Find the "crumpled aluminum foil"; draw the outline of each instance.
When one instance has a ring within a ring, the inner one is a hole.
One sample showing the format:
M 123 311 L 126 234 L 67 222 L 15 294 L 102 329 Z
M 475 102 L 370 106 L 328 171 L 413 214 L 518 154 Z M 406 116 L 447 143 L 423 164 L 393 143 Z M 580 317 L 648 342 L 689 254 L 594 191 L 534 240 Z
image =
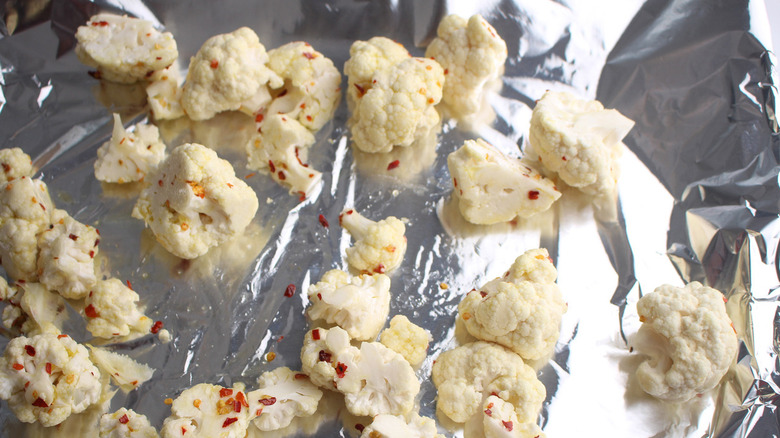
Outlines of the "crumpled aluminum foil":
M 429 379 L 433 359 L 464 335 L 455 326 L 456 307 L 463 293 L 502 273 L 523 250 L 540 246 L 548 248 L 559 270 L 559 283 L 569 305 L 554 358 L 538 372 L 548 394 L 540 419 L 547 435 L 670 436 L 766 437 L 780 435 L 778 415 L 778 246 L 780 242 L 778 167 L 780 144 L 776 114 L 776 74 L 763 1 L 722 2 L 715 6 L 709 0 L 497 1 L 477 2 L 417 1 L 245 1 L 44 0 L 7 3 L 0 31 L 0 137 L 3 147 L 21 146 L 31 154 L 58 207 L 102 230 L 101 263 L 105 273 L 129 280 L 145 302 L 150 318 L 162 320 L 175 337 L 168 345 L 150 336 L 108 347 L 157 368 L 153 380 L 127 395 L 117 394 L 110 408 L 133 407 L 159 427 L 169 411 L 163 400 L 196 383 L 246 383 L 250 389 L 261 372 L 283 365 L 298 367 L 302 336 L 309 326 L 305 316 L 306 289 L 331 267 L 347 268 L 342 256 L 351 239 L 338 225 L 338 213 L 350 206 L 375 219 L 391 215 L 407 218 L 409 247 L 402 267 L 392 275 L 391 314 L 404 314 L 434 334 L 429 356 L 419 370 L 421 415 L 434 416 L 436 391 Z M 296 40 L 306 40 L 342 67 L 352 41 L 383 34 L 402 43 L 416 55 L 422 55 L 442 15 L 482 13 L 506 40 L 509 52 L 502 90 L 489 99 L 497 118 L 471 132 L 446 121 L 436 143 L 390 156 L 359 157 L 350 148 L 343 102 L 333 122 L 320 131 L 309 158 L 313 167 L 324 172 L 322 188 L 302 203 L 264 175 L 250 175 L 242 147 L 254 124 L 239 114 L 223 114 L 208 122 L 168 121 L 159 125 L 169 147 L 195 140 L 216 149 L 257 192 L 262 206 L 245 237 L 190 263 L 179 260 L 162 250 L 139 221 L 130 218 L 135 189 L 99 184 L 91 173 L 96 148 L 111 135 L 110 110 L 121 113 L 126 123 L 145 118 L 143 88 L 95 82 L 73 54 L 75 29 L 98 10 L 125 13 L 151 20 L 175 34 L 183 66 L 207 37 L 245 26 L 253 28 L 268 49 Z M 510 155 L 522 156 L 532 104 L 548 89 L 569 90 L 600 100 L 638 122 L 626 141 L 617 217 L 596 217 L 590 204 L 568 191 L 551 211 L 531 220 L 485 227 L 466 224 L 453 210 L 445 156 L 470 138 L 483 137 Z M 636 299 L 663 283 L 681 284 L 695 279 L 722 290 L 741 342 L 738 360 L 714 394 L 674 408 L 644 396 L 631 375 L 641 359 L 629 349 L 638 325 Z M 366 420 L 347 416 L 337 396 L 328 394 L 318 414 L 284 432 L 294 436 L 357 436 L 355 425 Z M 4 403 L 0 412 L 1 436 L 96 436 L 97 410 L 77 416 L 57 428 L 20 425 Z M 65 329 L 82 342 L 90 339 L 79 316 L 73 313 Z M 283 296 L 288 283 L 298 287 L 293 298 Z M 395 174 L 385 169 L 396 158 L 401 164 Z M 319 224 L 320 213 L 331 223 L 328 228 Z

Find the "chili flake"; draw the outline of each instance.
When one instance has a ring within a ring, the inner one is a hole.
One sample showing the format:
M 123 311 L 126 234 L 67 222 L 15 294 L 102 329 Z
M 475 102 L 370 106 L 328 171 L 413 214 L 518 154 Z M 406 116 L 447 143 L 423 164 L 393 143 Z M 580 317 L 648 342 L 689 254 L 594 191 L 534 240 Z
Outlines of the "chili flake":
M 294 296 L 296 290 L 296 286 L 293 284 L 289 284 L 286 288 L 284 295 L 286 297 L 290 297 Z
M 276 398 L 274 397 L 266 397 L 260 399 L 259 402 L 265 406 L 270 406 L 276 403 Z
M 320 340 L 320 334 L 319 329 L 314 329 L 312 332 L 312 336 L 313 340 Z
M 92 318 L 96 318 L 100 316 L 100 315 L 96 310 L 92 304 L 89 304 L 84 310 L 87 317 Z
M 320 224 L 324 227 L 328 228 L 329 226 L 329 224 L 323 214 L 320 214 L 318 219 L 319 219 Z
M 480 294 L 483 298 L 487 296 L 487 292 L 481 291 L 480 290 Z
M 45 370 L 47 374 L 51 375 L 52 373 L 52 364 L 48 362 L 45 365 Z
M 156 321 L 151 328 L 150 331 L 152 334 L 156 334 L 161 330 L 163 326 L 163 322 L 161 321 Z
M 126 414 L 124 415 L 118 419 L 119 423 L 123 424 L 127 424 L 129 421 L 129 419 L 127 415 Z
M 295 374 L 294 378 L 297 380 L 304 379 L 308 377 L 308 376 L 304 374 L 298 373 L 299 374 Z
M 363 426 L 363 425 L 359 423 L 355 425 L 355 429 L 361 432 L 364 430 L 365 426 Z
M 238 421 L 238 418 L 236 417 L 231 417 L 224 420 L 222 427 L 225 428 Z
M 528 198 L 532 200 L 534 200 L 538 199 L 539 195 L 539 191 L 533 190 L 532 190 L 528 192 Z
M 214 69 L 218 68 L 219 64 L 218 60 L 211 60 L 210 65 L 211 68 Z
M 343 378 L 348 367 L 344 364 L 340 362 L 338 362 L 336 368 L 335 368 L 337 376 L 340 378 Z
M 243 406 L 248 407 L 249 405 L 245 397 L 243 392 L 238 392 L 238 393 L 236 396 L 236 400 L 242 404 Z
M 30 345 L 27 345 L 23 348 L 25 348 L 25 352 L 30 356 L 33 357 L 36 355 L 36 351 L 34 347 Z
M 221 398 L 223 398 L 229 396 L 233 394 L 233 390 L 229 388 L 221 388 L 219 394 Z
M 512 431 L 513 429 L 513 425 L 512 421 L 502 421 L 502 423 L 507 430 L 508 431 Z
M 24 369 L 24 365 L 18 363 L 14 363 L 12 366 L 15 370 L 19 371 Z
M 276 172 L 276 170 L 275 166 L 272 160 L 269 160 L 268 165 L 269 163 L 269 168 L 272 174 Z
M 332 355 L 329 353 L 323 350 L 320 350 L 319 353 L 319 361 L 322 361 L 330 363 L 331 361 Z
M 399 167 L 400 163 L 399 160 L 394 160 L 388 164 L 387 169 L 388 171 L 396 168 Z
M 77 235 L 71 233 L 70 235 L 69 233 L 69 238 L 74 241 L 77 241 L 78 237 Z
M 49 406 L 44 400 L 39 397 L 32 403 L 33 406 L 38 407 L 46 408 Z

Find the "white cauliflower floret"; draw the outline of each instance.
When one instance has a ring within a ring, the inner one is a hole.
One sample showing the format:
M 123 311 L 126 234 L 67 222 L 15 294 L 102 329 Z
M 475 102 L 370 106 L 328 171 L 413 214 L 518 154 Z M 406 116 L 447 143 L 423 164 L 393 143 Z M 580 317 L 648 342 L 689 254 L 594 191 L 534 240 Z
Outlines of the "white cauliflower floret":
M 317 409 L 318 404 L 323 394 L 309 379 L 305 374 L 293 371 L 286 367 L 281 367 L 269 372 L 262 373 L 258 381 L 259 389 L 247 393 L 250 416 L 255 416 L 252 420 L 255 426 L 262 431 L 269 431 L 281 429 L 289 425 L 295 417 L 303 417 L 312 415 Z
M 480 340 L 496 342 L 512 350 L 526 360 L 542 359 L 552 353 L 558 338 L 561 319 L 567 308 L 555 280 L 555 269 L 545 249 L 537 249 L 528 251 L 519 257 L 506 276 L 497 278 L 487 283 L 478 290 L 473 290 L 466 295 L 459 305 L 459 313 L 469 333 Z M 520 266 L 544 270 L 545 274 L 538 274 L 547 281 L 531 281 L 524 279 Z
M 341 75 L 331 60 L 312 48 L 310 44 L 303 42 L 291 42 L 268 52 L 268 67 L 286 82 L 280 91 L 275 91 L 276 96 L 268 107 L 267 115 L 284 114 L 295 119 L 311 131 L 317 131 L 332 118 L 340 100 Z
M 386 37 L 374 37 L 366 41 L 355 41 L 350 48 L 350 57 L 344 64 L 344 72 L 348 79 L 347 99 L 350 110 L 353 110 L 359 99 L 373 86 L 372 81 L 374 74 L 378 71 L 387 69 L 403 60 L 411 57 L 408 51 L 400 44 Z
M 234 388 L 226 388 L 216 385 L 202 383 L 183 391 L 173 402 L 171 406 L 171 415 L 165 419 L 161 431 L 162 438 L 244 438 L 247 432 L 249 419 L 249 407 L 246 396 L 241 390 Z
M 544 438 L 545 436 L 536 423 L 519 421 L 513 405 L 492 394 L 484 400 L 482 404 L 481 409 L 468 420 L 465 425 L 464 436 L 469 437 L 500 438 Z
M 91 359 L 96 366 L 105 374 L 109 375 L 114 383 L 126 394 L 152 378 L 154 370 L 146 365 L 135 361 L 128 356 L 113 352 L 100 348 L 90 346 Z
M 94 258 L 98 251 L 99 235 L 96 229 L 72 218 L 66 211 L 57 209 L 52 214 L 52 227 L 40 234 L 38 241 L 39 250 L 38 261 L 39 280 L 41 284 L 69 299 L 79 299 L 85 297 L 96 281 Z
M 402 221 L 393 216 L 388 217 L 377 222 L 366 218 L 353 209 L 348 209 L 341 213 L 339 219 L 340 223 L 350 234 L 355 241 L 354 245 L 346 250 L 348 264 L 359 272 L 368 274 L 389 272 L 399 266 L 402 261 L 407 245 L 407 240 L 405 236 L 405 226 Z
M 144 220 L 147 226 L 151 228 L 158 242 L 169 251 L 178 257 L 189 259 L 205 254 L 209 248 L 220 244 L 242 232 L 252 220 L 258 207 L 257 195 L 246 183 L 237 178 L 230 163 L 218 157 L 214 151 L 195 143 L 178 146 L 159 167 L 150 184 L 141 194 L 132 213 L 133 217 Z
M 552 181 L 542 176 L 535 170 L 523 164 L 519 160 L 507 157 L 497 149 L 483 140 L 479 139 L 475 141 L 467 140 L 461 148 L 449 154 L 447 161 L 450 174 L 454 185 L 453 194 L 458 200 L 458 206 L 464 218 L 473 224 L 493 224 L 511 220 L 518 216 L 525 218 L 547 210 L 561 195 Z
M 431 334 L 426 330 L 410 322 L 406 316 L 400 315 L 396 315 L 391 319 L 389 328 L 385 329 L 380 336 L 380 342 L 387 347 L 400 354 L 414 367 L 419 366 L 426 357 L 428 345 L 432 340 Z
M 18 148 L 12 148 L 0 149 L 0 166 L 2 166 L 2 172 L 0 172 L 0 183 L 5 183 L 24 176 L 31 177 L 34 173 L 30 156 L 24 153 L 22 149 L 17 147 Z
M 3 325 L 9 329 L 18 328 L 24 334 L 28 336 L 44 333 L 52 333 L 57 334 L 61 332 L 63 323 L 67 319 L 66 304 L 62 297 L 50 291 L 40 283 L 18 283 L 16 287 L 7 285 L 6 281 L 0 278 L 0 286 L 2 286 L 2 299 L 9 303 L 3 310 Z
M 415 140 L 428 134 L 431 128 L 440 122 L 440 118 L 434 106 L 441 100 L 444 77 L 442 67 L 433 60 L 422 58 L 407 58 L 388 68 L 375 72 L 372 81 L 372 87 L 358 98 L 349 121 L 354 145 L 363 152 L 388 152 L 395 146 L 410 146 Z
M 439 434 L 434 420 L 430 418 L 421 416 L 414 411 L 404 417 L 392 415 L 384 414 L 377 415 L 369 426 L 365 427 L 360 438 L 444 438 L 444 435 Z
M 181 99 L 181 103 L 187 115 L 193 120 L 206 120 L 220 112 L 232 110 L 240 110 L 250 115 L 258 112 L 272 99 L 267 84 L 276 89 L 283 85 L 283 80 L 267 67 L 268 55 L 255 32 L 245 26 L 233 32 L 214 36 L 208 39 L 191 60 Z
M 262 171 L 268 171 L 273 179 L 278 183 L 288 187 L 291 193 L 301 193 L 305 196 L 320 183 L 322 174 L 305 163 L 308 149 L 315 141 L 314 135 L 296 120 L 285 115 L 276 114 L 268 117 L 263 124 L 262 133 L 254 134 L 246 146 L 247 157 L 248 161 L 247 168 Z
M 309 317 L 314 320 L 321 319 L 331 324 L 335 324 L 347 331 L 350 337 L 357 340 L 371 340 L 375 338 L 385 323 L 389 312 L 390 292 L 390 279 L 386 275 L 380 274 L 353 277 L 341 270 L 335 269 L 325 273 L 319 282 L 309 287 L 308 294 L 311 305 L 307 310 Z
M 443 18 L 438 27 L 437 34 L 426 50 L 425 56 L 434 59 L 445 69 L 446 81 L 444 85 L 442 101 L 447 104 L 457 118 L 461 118 L 474 114 L 480 109 L 485 85 L 491 81 L 498 79 L 503 72 L 503 67 L 507 57 L 507 45 L 491 25 L 480 15 L 474 15 L 467 20 L 457 15 L 450 15 Z
M 514 406 L 520 422 L 534 422 L 546 395 L 545 387 L 538 379 L 533 369 L 524 363 L 519 355 L 499 345 L 487 342 L 477 341 L 444 352 L 436 360 L 432 369 L 432 379 L 438 390 L 437 409 L 459 424 L 465 422 L 478 411 L 484 398 L 493 393 Z
M 99 280 L 95 285 L 86 298 L 84 312 L 87 322 L 86 328 L 94 336 L 109 339 L 120 336 L 148 334 L 152 325 L 152 320 L 143 314 L 138 307 L 139 295 L 115 277 L 107 280 Z
M 0 185 L 0 259 L 9 277 L 16 280 L 37 281 L 38 235 L 51 226 L 51 214 L 54 208 L 45 183 L 23 176 Z
M 532 113 L 529 135 L 530 146 L 545 168 L 556 173 L 565 182 L 589 195 L 610 197 L 614 195 L 619 174 L 618 159 L 621 155 L 624 147 L 622 140 L 633 127 L 634 122 L 613 109 L 605 109 L 599 101 L 583 101 L 566 92 L 547 92 L 537 103 Z
M 107 413 L 101 416 L 99 424 L 99 438 L 159 438 L 157 431 L 150 423 L 146 416 L 125 408 L 121 408 L 113 413 Z
M 146 88 L 147 100 L 155 120 L 170 120 L 179 118 L 184 116 L 184 111 L 181 105 L 182 87 L 183 78 L 179 68 L 178 62 L 174 62 L 171 66 L 161 70 L 155 71 L 149 79 L 149 83 Z
M 719 291 L 696 282 L 691 282 L 682 289 L 668 284 L 660 286 L 652 293 L 644 296 L 637 302 L 637 310 L 642 324 L 633 342 L 638 352 L 650 358 L 639 365 L 636 374 L 640 385 L 645 392 L 660 399 L 675 402 L 683 402 L 714 388 L 720 381 L 734 361 L 738 348 L 737 336 L 726 310 L 724 297 Z
M 95 176 L 100 181 L 112 183 L 126 183 L 144 180 L 145 176 L 154 170 L 165 157 L 165 145 L 161 140 L 158 128 L 153 125 L 141 123 L 136 124 L 133 132 L 129 132 L 124 128 L 119 114 L 114 113 L 113 133 L 109 141 L 105 142 L 97 151 L 97 159 L 94 164 Z
M 360 350 L 350 344 L 351 340 L 347 332 L 339 327 L 335 327 L 331 329 L 316 328 L 308 332 L 305 336 L 301 352 L 302 372 L 307 375 L 315 385 L 329 389 L 335 389 L 340 392 L 348 392 L 360 390 L 360 380 L 356 378 L 357 373 L 351 372 L 346 375 L 345 370 L 355 370 Z
M 148 77 L 153 71 L 163 69 L 172 64 L 178 56 L 177 46 L 172 34 L 168 32 L 162 33 L 155 29 L 153 23 L 137 18 L 107 14 L 96 14 L 85 25 L 79 27 L 75 35 L 78 42 L 76 53 L 81 61 L 88 66 L 97 67 L 99 78 L 121 83 L 133 83 Z
M 47 333 L 28 338 L 23 336 L 12 339 L 8 344 L 3 356 L 0 360 L 0 398 L 8 401 L 9 406 L 20 421 L 29 423 L 37 421 L 45 427 L 57 425 L 73 414 L 80 413 L 99 401 L 101 391 L 100 372 L 90 361 L 87 349 L 66 335 Z

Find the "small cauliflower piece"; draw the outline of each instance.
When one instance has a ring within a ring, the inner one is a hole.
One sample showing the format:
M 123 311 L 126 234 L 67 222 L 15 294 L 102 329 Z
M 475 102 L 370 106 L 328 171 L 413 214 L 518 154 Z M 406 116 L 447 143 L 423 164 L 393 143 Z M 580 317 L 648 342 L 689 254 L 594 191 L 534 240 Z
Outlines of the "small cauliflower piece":
M 388 217 L 376 222 L 366 218 L 353 209 L 347 209 L 340 214 L 339 219 L 340 224 L 347 230 L 355 241 L 354 245 L 346 250 L 348 264 L 359 272 L 369 274 L 390 272 L 401 264 L 407 245 L 407 240 L 405 236 L 405 226 L 402 221 L 393 216 Z
M 469 333 L 480 340 L 496 342 L 512 350 L 526 360 L 535 360 L 544 358 L 552 353 L 560 333 L 559 329 L 562 317 L 568 308 L 555 281 L 557 273 L 545 249 L 536 249 L 528 251 L 519 257 L 505 276 L 492 280 L 477 290 L 470 291 L 459 304 L 458 311 Z M 544 281 L 531 281 L 524 279 L 530 275 L 527 271 L 537 269 L 544 271 L 534 277 Z
M 171 32 L 162 33 L 155 29 L 153 23 L 137 18 L 107 14 L 98 14 L 91 17 L 85 25 L 79 27 L 75 35 L 78 42 L 76 53 L 82 63 L 97 68 L 99 78 L 114 82 L 130 84 L 145 79 L 151 72 L 165 68 L 172 64 L 178 56 L 177 46 Z
M 350 337 L 357 340 L 374 340 L 386 321 L 389 312 L 390 292 L 390 279 L 386 275 L 380 274 L 353 277 L 341 270 L 335 269 L 325 273 L 319 282 L 309 287 L 308 295 L 311 305 L 307 310 L 309 317 L 314 320 L 321 319 L 331 324 L 335 324 L 347 331 Z
M 99 181 L 111 183 L 130 183 L 144 180 L 145 176 L 154 170 L 165 157 L 166 148 L 160 137 L 159 131 L 156 126 L 142 123 L 136 124 L 132 132 L 126 130 L 123 125 L 119 114 L 113 113 L 114 122 L 112 135 L 109 141 L 105 142 L 97 151 L 97 159 L 94 164 L 95 176 Z
M 545 168 L 557 174 L 567 184 L 595 197 L 608 197 L 616 195 L 616 186 L 619 173 L 618 159 L 622 154 L 624 146 L 622 140 L 633 127 L 634 122 L 613 109 L 605 109 L 600 102 L 581 100 L 566 92 L 547 92 L 537 103 L 532 113 L 529 135 L 530 152 L 535 153 Z
M 653 292 L 642 297 L 637 303 L 637 310 L 642 324 L 633 342 L 639 353 L 648 356 L 647 360 L 641 363 L 636 372 L 639 384 L 645 392 L 660 399 L 675 402 L 685 402 L 716 387 L 734 361 L 738 348 L 738 338 L 726 311 L 724 296 L 718 291 L 695 281 L 682 288 L 669 285 L 661 285 Z
M 434 59 L 445 69 L 446 81 L 444 85 L 442 101 L 447 104 L 457 118 L 467 117 L 478 112 L 482 104 L 483 94 L 486 84 L 499 78 L 503 71 L 503 67 L 507 57 L 507 49 L 506 44 L 496 31 L 482 16 L 477 14 L 467 20 L 457 15 L 450 15 L 443 18 L 437 29 L 437 35 L 426 49 L 425 56 Z
M 94 336 L 109 339 L 120 336 L 137 335 L 143 335 L 149 333 L 153 321 L 138 308 L 139 295 L 115 277 L 107 280 L 99 280 L 95 285 L 86 298 L 83 312 L 87 321 L 87 329 Z
M 0 149 L 0 165 L 2 168 L 2 172 L 0 172 L 0 184 L 12 181 L 23 176 L 32 177 L 34 173 L 30 156 L 24 153 L 22 149 L 18 148 L 12 148 Z
M 534 422 L 546 395 L 545 386 L 539 381 L 533 369 L 524 363 L 519 355 L 499 345 L 487 342 L 476 341 L 442 353 L 434 363 L 432 370 L 432 379 L 438 390 L 437 409 L 457 423 L 464 423 L 480 409 L 483 398 L 493 393 L 514 406 L 520 422 Z
M 396 315 L 391 319 L 389 328 L 385 329 L 380 336 L 380 342 L 387 347 L 400 354 L 414 367 L 419 366 L 426 357 L 428 345 L 432 340 L 431 334 L 426 330 L 410 322 L 406 316 L 400 315 Z
M 414 411 L 405 416 L 406 417 L 384 414 L 377 415 L 369 426 L 365 427 L 361 434 L 361 438 L 444 438 L 444 435 L 439 434 L 434 420 L 430 418 L 421 416 Z
M 352 392 L 360 389 L 360 380 L 355 378 L 357 373 L 346 374 L 345 370 L 354 370 L 360 353 L 359 349 L 351 345 L 348 333 L 340 327 L 335 327 L 331 329 L 317 328 L 311 330 L 305 335 L 301 352 L 302 372 L 310 377 L 311 382 L 320 387 L 330 389 L 334 389 L 340 392 Z
M 73 219 L 65 210 L 55 209 L 52 215 L 52 227 L 41 233 L 38 238 L 39 253 L 38 258 L 39 283 L 69 299 L 83 299 L 96 282 L 94 258 L 98 251 L 99 235 L 97 229 Z
M 146 416 L 125 408 L 121 408 L 115 412 L 102 415 L 99 424 L 99 438 L 159 438 L 159 435 Z
M 535 422 L 519 422 L 513 405 L 492 394 L 484 400 L 482 404 L 481 410 L 472 416 L 465 425 L 464 436 L 492 438 L 544 438 L 545 436 Z
M 49 333 L 44 333 L 29 338 L 23 336 L 12 339 L 8 344 L 3 355 L 0 359 L 0 398 L 7 400 L 10 408 L 20 421 L 29 423 L 37 421 L 45 427 L 54 426 L 61 423 L 71 415 L 82 412 L 99 401 L 101 392 L 100 372 L 90 361 L 87 349 L 68 336 Z
M 247 157 L 248 161 L 247 168 L 262 171 L 268 171 L 273 179 L 278 183 L 289 188 L 290 193 L 302 193 L 305 197 L 321 182 L 322 173 L 305 164 L 308 148 L 315 143 L 315 136 L 295 119 L 286 115 L 276 114 L 266 118 L 262 128 L 262 133 L 254 134 L 246 146 Z
M 268 107 L 267 115 L 284 114 L 296 120 L 311 131 L 317 131 L 332 118 L 340 100 L 341 75 L 331 60 L 305 42 L 291 42 L 268 52 L 268 67 L 286 82 L 280 91 L 275 91 L 276 96 Z
M 373 86 L 372 81 L 375 72 L 387 69 L 403 60 L 411 57 L 408 51 L 400 44 L 386 37 L 377 36 L 365 41 L 355 41 L 350 48 L 350 57 L 344 64 L 344 72 L 348 79 L 348 86 L 347 99 L 350 110 L 354 110 L 354 107 L 362 96 Z
M 57 334 L 61 333 L 63 323 L 67 319 L 66 304 L 62 297 L 50 291 L 40 283 L 20 283 L 15 286 L 9 286 L 4 279 L 0 278 L 0 288 L 2 292 L 1 298 L 9 304 L 3 310 L 3 324 L 7 329 L 19 328 L 22 333 L 28 336 L 44 333 L 52 333 Z
M 154 72 L 149 79 L 149 83 L 146 88 L 147 100 L 155 120 L 170 120 L 179 118 L 184 116 L 184 111 L 181 105 L 182 85 L 183 79 L 179 67 L 178 62 L 174 62 L 171 66 Z
M 132 213 L 133 217 L 144 220 L 147 226 L 151 228 L 158 242 L 170 252 L 183 259 L 192 259 L 204 254 L 211 248 L 241 233 L 250 223 L 258 208 L 257 196 L 246 183 L 237 178 L 230 163 L 218 157 L 214 151 L 198 144 L 180 145 L 162 162 L 147 188 L 141 193 Z
M 223 111 L 238 110 L 252 115 L 260 111 L 272 99 L 268 87 L 277 88 L 283 86 L 283 80 L 267 67 L 268 55 L 255 32 L 245 26 L 233 32 L 214 36 L 208 39 L 191 60 L 181 98 L 181 104 L 188 116 L 193 120 L 206 120 Z
M 281 367 L 269 372 L 262 373 L 258 381 L 259 389 L 247 393 L 250 417 L 257 428 L 262 431 L 271 431 L 281 429 L 288 426 L 295 417 L 304 417 L 312 415 L 317 409 L 318 404 L 323 394 L 309 379 L 305 374 L 293 371 L 286 367 Z
M 246 396 L 242 391 L 236 388 L 225 388 L 221 386 L 202 383 L 185 390 L 174 400 L 171 406 L 171 415 L 165 419 L 161 431 L 161 437 L 166 438 L 244 438 L 247 432 L 249 419 L 249 407 Z
M 526 218 L 547 210 L 561 195 L 552 181 L 542 176 L 535 170 L 523 164 L 518 160 L 506 156 L 497 149 L 481 139 L 467 140 L 461 148 L 449 154 L 447 161 L 450 174 L 454 185 L 453 194 L 458 200 L 458 205 L 463 217 L 471 223 L 486 225 L 509 221 L 518 216 Z
M 105 374 L 109 375 L 114 383 L 125 393 L 127 393 L 136 388 L 150 379 L 155 371 L 147 365 L 135 361 L 128 356 L 113 352 L 97 347 L 89 346 L 92 360 L 95 365 Z
M 368 153 L 389 152 L 395 146 L 409 146 L 416 140 L 428 134 L 431 128 L 440 122 L 440 118 L 434 106 L 441 100 L 444 77 L 442 67 L 433 60 L 422 58 L 407 58 L 386 69 L 378 70 L 373 76 L 371 88 L 365 91 L 364 95 L 358 98 L 349 121 L 353 142 L 358 149 Z

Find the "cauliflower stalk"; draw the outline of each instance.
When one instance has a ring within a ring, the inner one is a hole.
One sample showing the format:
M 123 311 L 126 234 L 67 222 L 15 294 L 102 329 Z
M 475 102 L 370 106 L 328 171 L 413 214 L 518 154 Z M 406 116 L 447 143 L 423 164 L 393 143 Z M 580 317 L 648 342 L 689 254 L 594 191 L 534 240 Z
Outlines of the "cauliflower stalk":
M 371 424 L 364 429 L 360 438 L 444 438 L 444 435 L 439 434 L 434 420 L 430 418 L 421 416 L 414 411 L 405 416 L 399 416 L 384 414 L 376 415 Z
M 87 296 L 83 312 L 87 321 L 87 329 L 95 336 L 108 339 L 119 336 L 138 335 L 148 334 L 152 325 L 152 320 L 146 316 L 138 307 L 139 295 L 115 277 L 107 280 L 99 280 Z
M 124 128 L 119 114 L 113 113 L 114 123 L 111 139 L 104 143 L 97 151 L 97 159 L 94 164 L 95 176 L 100 181 L 111 183 L 126 183 L 140 181 L 144 179 L 146 175 L 153 171 L 165 157 L 165 146 L 160 137 L 158 128 L 153 125 L 140 123 L 135 125 L 134 131 L 129 132 Z
M 181 105 L 182 87 L 183 78 L 181 74 L 178 62 L 174 62 L 172 65 L 162 70 L 155 71 L 149 79 L 149 83 L 146 88 L 147 100 L 152 114 L 156 120 L 170 120 L 179 118 L 184 116 L 184 111 Z
M 184 144 L 174 149 L 168 157 L 160 166 L 149 186 L 141 194 L 133 210 L 133 217 L 144 220 L 147 226 L 151 228 L 156 238 L 168 251 L 181 258 L 192 259 L 204 254 L 211 248 L 241 233 L 252 220 L 258 207 L 257 195 L 246 183 L 237 178 L 230 163 L 218 157 L 214 151 L 199 144 Z
M 105 374 L 109 375 L 114 383 L 126 394 L 140 385 L 151 379 L 154 370 L 148 366 L 137 362 L 128 356 L 117 353 L 101 348 L 89 346 L 92 360 L 95 365 Z
M 150 423 L 146 416 L 125 408 L 121 408 L 113 413 L 107 413 L 101 416 L 99 424 L 99 438 L 159 438 L 157 431 Z
M 506 156 L 493 146 L 482 140 L 467 140 L 461 148 L 449 154 L 447 161 L 454 187 L 453 194 L 458 200 L 458 206 L 464 218 L 473 224 L 492 224 L 509 221 L 518 216 L 525 218 L 547 210 L 561 195 L 552 181 L 542 176 L 535 170 L 523 164 L 518 160 Z
M 400 315 L 396 315 L 390 321 L 390 326 L 381 333 L 380 338 L 381 343 L 392 350 L 400 354 L 414 367 L 419 366 L 426 357 L 428 345 L 432 340 L 431 334 L 426 330 L 410 322 L 406 316 Z
M 2 318 L 4 326 L 10 330 L 16 328 L 28 336 L 44 333 L 50 333 L 59 334 L 67 317 L 65 300 L 60 296 L 50 291 L 40 283 L 19 283 L 16 287 L 8 285 L 5 280 L 0 277 L 0 298 L 8 304 L 3 310 Z
M 255 416 L 252 420 L 257 428 L 262 431 L 269 431 L 281 429 L 288 426 L 295 417 L 303 417 L 312 415 L 317 409 L 318 404 L 323 394 L 309 379 L 305 374 L 293 371 L 286 367 L 281 367 L 269 372 L 263 373 L 258 380 L 259 389 L 247 394 L 250 415 Z
M 20 148 L 8 148 L 6 149 L 0 149 L 0 165 L 2 169 L 0 173 L 0 184 L 6 183 L 23 176 L 31 178 L 34 172 L 32 166 L 31 158 Z
M 309 317 L 314 320 L 323 320 L 328 323 L 335 324 L 347 331 L 350 337 L 357 340 L 371 340 L 375 338 L 385 323 L 389 312 L 390 292 L 390 279 L 386 275 L 380 274 L 353 277 L 343 271 L 335 269 L 325 273 L 319 282 L 309 287 L 308 294 L 311 305 L 307 310 Z
M 492 394 L 484 400 L 480 410 L 469 419 L 465 425 L 464 436 L 492 438 L 544 438 L 545 436 L 536 423 L 519 421 L 513 405 Z
M 683 402 L 712 389 L 718 384 L 733 362 L 738 351 L 738 339 L 725 307 L 723 295 L 718 291 L 695 281 L 682 288 L 669 285 L 661 285 L 653 292 L 642 297 L 637 303 L 637 310 L 642 324 L 633 342 L 638 352 L 648 357 L 637 369 L 636 374 L 639 384 L 645 392 L 659 399 L 676 402 Z
M 171 406 L 171 415 L 165 419 L 161 431 L 161 437 L 166 438 L 244 438 L 247 432 L 249 418 L 248 401 L 244 392 L 235 388 L 226 388 L 216 385 L 201 383 L 185 390 L 174 400 Z
M 405 226 L 402 221 L 393 216 L 375 222 L 363 216 L 353 209 L 347 209 L 339 215 L 339 223 L 347 230 L 355 241 L 354 245 L 346 250 L 348 264 L 359 272 L 372 274 L 389 272 L 399 266 L 403 259 L 407 244 L 407 240 L 405 236 Z
M 373 86 L 372 79 L 375 72 L 385 70 L 411 56 L 407 50 L 400 44 L 386 37 L 374 37 L 366 41 L 355 41 L 350 48 L 350 57 L 344 64 L 344 72 L 348 79 L 347 101 L 350 110 L 354 110 L 360 98 Z
M 69 299 L 79 299 L 85 297 L 96 282 L 94 258 L 98 251 L 99 235 L 97 230 L 74 219 L 63 210 L 55 209 L 52 215 L 52 227 L 40 234 L 38 241 L 39 250 L 38 261 L 40 283 L 52 290 L 56 290 L 62 296 Z

